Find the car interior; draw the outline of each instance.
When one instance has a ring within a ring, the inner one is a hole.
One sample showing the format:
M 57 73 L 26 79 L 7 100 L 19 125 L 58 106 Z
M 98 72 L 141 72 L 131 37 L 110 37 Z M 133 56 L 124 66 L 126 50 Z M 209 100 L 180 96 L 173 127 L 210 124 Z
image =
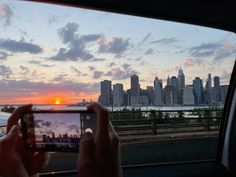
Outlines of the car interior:
M 236 93 L 235 89 L 236 85 L 236 68 L 235 61 L 236 51 L 233 57 L 233 64 L 229 82 L 228 89 L 221 116 L 220 125 L 217 136 L 217 140 L 211 137 L 209 141 L 199 139 L 197 143 L 185 139 L 168 144 L 169 140 L 154 149 L 149 144 L 141 143 L 143 144 L 130 143 L 124 137 L 124 142 L 127 141 L 130 149 L 134 146 L 133 152 L 124 146 L 124 153 L 129 154 L 122 160 L 123 177 L 209 177 L 207 176 L 221 177 L 225 176 L 230 177 L 236 176 Z M 91 10 L 126 15 L 148 19 L 159 20 L 163 20 L 171 22 L 175 22 L 220 30 L 233 33 L 235 36 L 236 30 L 236 18 L 232 3 L 220 2 L 216 2 L 212 3 L 195 1 L 186 3 L 167 1 L 160 2 L 158 1 L 147 1 L 141 0 L 137 1 L 131 0 L 122 1 L 116 0 L 99 0 L 101 1 L 91 0 L 86 1 L 78 0 L 67 1 L 59 0 L 33 0 L 28 3 L 36 3 L 51 6 L 61 6 Z M 76 163 L 76 155 L 73 153 L 51 153 L 51 161 L 46 171 L 40 174 L 40 176 L 77 176 Z M 191 153 L 184 158 L 183 157 L 188 150 L 185 149 L 188 143 L 193 143 L 191 147 L 192 152 L 204 150 L 203 157 L 192 158 Z M 138 164 L 135 156 L 140 156 L 145 157 L 146 154 L 147 161 Z M 161 153 L 166 149 L 173 147 L 179 150 L 172 155 L 171 152 Z M 68 169 L 64 167 L 64 158 L 70 166 Z M 150 154 L 148 155 L 143 151 L 155 151 L 155 155 Z M 119 127 L 119 121 L 117 121 L 117 131 L 122 131 L 122 126 Z M 205 150 L 204 146 L 216 147 Z M 223 62 L 216 67 L 223 67 Z M 160 158 L 157 162 L 155 158 Z M 143 153 L 137 150 L 139 148 Z M 126 28 L 125 26 L 120 29 Z

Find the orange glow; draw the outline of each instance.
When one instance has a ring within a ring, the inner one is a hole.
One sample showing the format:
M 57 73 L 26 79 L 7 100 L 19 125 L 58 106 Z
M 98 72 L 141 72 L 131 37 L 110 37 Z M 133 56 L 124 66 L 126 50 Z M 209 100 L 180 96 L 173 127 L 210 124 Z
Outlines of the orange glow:
M 35 104 L 52 104 L 56 105 L 57 99 L 59 99 L 60 103 L 59 105 L 66 104 L 75 104 L 80 102 L 84 99 L 86 99 L 86 101 L 97 101 L 99 95 L 98 91 L 97 93 L 89 93 L 91 94 L 80 92 L 82 93 L 70 93 L 61 91 L 59 92 L 55 92 L 53 93 L 51 92 L 47 94 L 38 94 L 35 96 L 30 95 L 28 96 L 14 95 L 14 97 L 0 100 L 0 104 L 26 104 L 30 103 Z M 58 96 L 59 94 L 60 96 L 60 97 Z
M 54 103 L 54 104 L 59 105 L 60 105 L 62 100 L 60 98 L 56 98 L 55 102 Z

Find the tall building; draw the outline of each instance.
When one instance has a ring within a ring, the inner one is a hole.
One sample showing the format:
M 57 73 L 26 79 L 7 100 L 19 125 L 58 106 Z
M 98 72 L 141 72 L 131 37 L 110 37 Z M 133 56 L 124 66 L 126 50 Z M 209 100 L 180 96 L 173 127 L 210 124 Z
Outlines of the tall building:
M 113 86 L 113 106 L 122 106 L 124 102 L 124 97 L 123 84 L 118 83 L 114 85 Z
M 139 85 L 139 77 L 136 75 L 132 75 L 131 78 L 131 106 L 139 106 L 139 88 L 140 90 Z
M 175 88 L 174 86 L 170 85 L 166 85 L 165 89 L 164 90 L 164 103 L 167 105 L 174 105 L 178 104 L 178 95 L 177 91 L 178 92 Z
M 183 93 L 185 86 L 185 75 L 184 75 L 182 67 L 180 66 L 179 70 L 178 71 L 178 87 L 179 91 L 178 89 L 179 97 L 178 102 L 179 104 L 183 104 Z
M 203 85 L 202 81 L 199 77 L 195 77 L 195 79 L 193 81 L 193 87 L 194 99 L 194 103 L 197 105 L 199 105 L 203 103 Z
M 169 76 L 168 75 L 167 82 L 167 86 L 173 85 L 171 83 L 171 80 Z
M 205 85 L 206 90 L 205 94 L 205 98 L 204 101 L 205 99 L 205 104 L 212 104 L 212 83 L 211 72 L 210 74 L 209 72 L 208 77 L 206 81 L 206 87 Z
M 220 101 L 220 78 L 217 76 L 214 77 L 214 81 L 213 96 L 213 100 L 215 103 L 219 103 Z
M 178 85 L 179 89 L 184 89 L 185 87 L 185 75 L 184 75 L 182 67 L 180 66 L 179 70 L 178 71 Z
M 178 78 L 176 76 L 172 76 L 171 79 L 171 84 L 178 92 Z
M 101 92 L 99 97 L 99 101 L 102 105 L 107 106 L 111 106 L 112 104 L 112 90 L 111 88 L 112 82 L 108 80 L 103 80 L 105 81 L 101 81 L 101 88 L 100 92 Z
M 190 85 L 186 85 L 184 89 L 183 96 L 183 104 L 186 105 L 194 105 L 194 98 L 193 89 Z
M 153 105 L 154 103 L 154 93 L 153 86 L 148 86 L 147 85 L 146 90 L 148 90 L 149 96 L 149 105 Z
M 154 81 L 154 92 L 153 90 L 154 94 L 154 105 L 162 105 L 162 84 L 160 80 L 159 80 L 157 76 Z

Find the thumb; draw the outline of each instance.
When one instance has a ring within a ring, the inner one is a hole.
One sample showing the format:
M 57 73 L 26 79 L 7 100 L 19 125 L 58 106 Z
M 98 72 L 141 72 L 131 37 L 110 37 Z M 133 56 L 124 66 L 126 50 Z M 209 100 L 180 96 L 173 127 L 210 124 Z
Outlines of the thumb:
M 95 173 L 95 142 L 93 134 L 86 132 L 81 140 L 80 145 L 78 163 L 78 172 L 79 176 L 83 176 L 92 177 L 96 176 Z

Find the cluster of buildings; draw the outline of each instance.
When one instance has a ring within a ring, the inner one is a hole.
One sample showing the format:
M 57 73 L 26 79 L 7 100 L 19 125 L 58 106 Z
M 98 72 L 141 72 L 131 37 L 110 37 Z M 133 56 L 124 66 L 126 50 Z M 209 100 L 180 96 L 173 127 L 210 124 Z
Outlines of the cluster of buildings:
M 69 144 L 78 144 L 80 140 L 80 137 L 77 135 L 76 134 L 68 136 L 68 134 L 66 133 L 62 135 L 56 136 L 55 135 L 53 132 L 51 136 L 47 135 L 44 134 L 43 137 L 42 142 L 46 144 L 56 144 L 61 147 L 61 146 Z
M 113 106 L 117 107 L 122 106 L 130 106 L 134 107 L 139 106 L 158 106 L 185 105 L 220 105 L 224 103 L 226 95 L 228 89 L 228 85 L 220 85 L 220 80 L 219 76 L 212 77 L 210 72 L 206 81 L 205 88 L 203 85 L 203 81 L 198 76 L 193 80 L 191 85 L 185 85 L 185 76 L 183 70 L 180 65 L 177 78 L 176 76 L 168 77 L 166 86 L 164 88 L 162 80 L 157 77 L 155 77 L 154 81 L 152 86 L 147 86 L 145 90 L 140 87 L 139 79 L 138 75 L 132 75 L 130 79 L 130 89 L 124 91 L 123 84 L 117 83 L 112 86 L 112 81 L 107 80 L 101 81 L 101 86 L 100 95 L 98 101 L 105 106 Z

